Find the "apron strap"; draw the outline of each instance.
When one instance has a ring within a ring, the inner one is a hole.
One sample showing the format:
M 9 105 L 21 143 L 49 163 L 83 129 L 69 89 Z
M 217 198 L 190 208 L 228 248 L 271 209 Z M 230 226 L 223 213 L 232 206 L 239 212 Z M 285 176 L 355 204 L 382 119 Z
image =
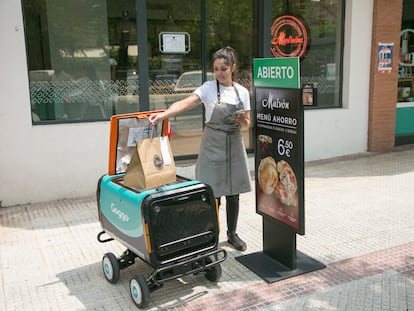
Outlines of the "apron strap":
M 244 106 L 241 100 L 238 89 L 236 87 L 233 82 L 232 85 L 235 91 L 238 101 L 238 107 L 242 109 L 244 109 Z M 221 99 L 220 88 L 218 80 L 216 78 L 217 92 L 217 98 L 218 104 L 221 104 Z

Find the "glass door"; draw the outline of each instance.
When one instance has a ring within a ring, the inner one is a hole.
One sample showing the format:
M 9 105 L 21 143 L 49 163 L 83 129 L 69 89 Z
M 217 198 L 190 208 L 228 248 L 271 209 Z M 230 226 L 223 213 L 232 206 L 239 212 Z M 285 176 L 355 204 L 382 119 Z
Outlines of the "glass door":
M 148 0 L 147 5 L 148 51 L 149 99 L 150 110 L 166 109 L 174 102 L 190 95 L 203 82 L 201 30 L 202 26 L 201 11 L 201 1 L 187 0 L 170 0 L 166 1 Z M 173 135 L 171 143 L 175 156 L 197 154 L 203 125 L 203 109 L 201 105 L 191 110 L 184 112 L 170 119 Z
M 140 111 L 139 94 L 138 53 L 136 15 L 136 0 L 131 0 L 123 1 L 107 0 L 107 16 L 109 45 L 108 50 L 110 61 L 111 82 L 112 96 L 111 100 L 112 102 L 113 114 L 119 114 Z
M 174 102 L 188 96 L 204 81 L 214 79 L 211 61 L 211 55 L 219 48 L 230 45 L 237 50 L 239 58 L 239 82 L 251 90 L 251 69 L 253 50 L 253 0 L 238 1 L 234 0 L 223 1 L 213 0 L 208 1 L 180 0 L 165 1 L 153 0 L 147 0 L 148 51 L 149 80 L 150 94 L 150 109 L 165 109 Z M 170 120 L 173 131 L 172 148 L 176 156 L 197 154 L 203 127 L 203 108 L 201 104 L 200 106 L 180 114 Z M 245 146 L 250 146 L 250 131 L 245 130 Z
M 260 56 L 258 52 L 258 46 L 254 42 L 254 31 L 257 31 L 254 26 L 258 17 L 254 12 L 257 12 L 256 7 L 258 2 L 250 0 L 228 0 L 224 1 L 220 0 L 207 0 L 206 17 L 206 49 L 208 52 L 208 70 L 212 69 L 211 56 L 216 50 L 226 46 L 232 46 L 237 52 L 238 63 L 237 82 L 247 88 L 250 92 L 250 96 L 252 113 L 255 105 L 253 97 L 252 78 L 252 64 L 254 56 Z M 252 138 L 252 128 L 242 130 L 245 147 L 249 150 L 253 149 Z M 251 113 L 251 124 L 253 125 L 255 117 Z

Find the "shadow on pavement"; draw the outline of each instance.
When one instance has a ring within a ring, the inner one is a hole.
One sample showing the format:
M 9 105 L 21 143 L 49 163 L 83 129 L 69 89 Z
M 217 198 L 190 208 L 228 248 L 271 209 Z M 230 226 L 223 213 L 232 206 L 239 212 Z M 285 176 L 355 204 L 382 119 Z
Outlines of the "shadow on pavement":
M 68 295 L 75 297 L 80 304 L 87 310 L 93 309 L 116 310 L 137 310 L 130 296 L 129 287 L 129 280 L 137 274 L 142 274 L 146 276 L 151 272 L 151 267 L 144 263 L 138 260 L 135 264 L 121 271 L 121 275 L 119 281 L 115 284 L 109 283 L 105 278 L 101 267 L 101 263 L 97 263 L 62 272 L 56 275 L 59 280 L 69 291 Z M 213 288 L 218 288 L 219 284 L 208 284 L 210 281 L 205 280 L 204 275 L 200 274 L 199 275 L 191 276 L 166 282 L 163 286 L 150 294 L 150 301 L 147 310 L 154 310 L 177 307 L 206 295 Z M 42 286 L 50 286 L 54 284 L 45 284 Z M 202 289 L 205 285 L 206 289 Z

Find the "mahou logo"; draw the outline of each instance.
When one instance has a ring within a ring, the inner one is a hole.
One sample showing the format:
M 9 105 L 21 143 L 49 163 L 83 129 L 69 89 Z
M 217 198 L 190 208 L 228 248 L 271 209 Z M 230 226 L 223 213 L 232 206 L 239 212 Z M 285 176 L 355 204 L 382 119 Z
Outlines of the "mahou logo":
M 272 45 L 270 49 L 272 54 L 275 58 L 282 57 L 297 57 L 302 58 L 307 50 L 309 42 L 308 33 L 304 24 L 300 19 L 294 16 L 289 15 L 281 16 L 274 21 L 271 27 L 271 36 L 272 34 L 271 45 Z

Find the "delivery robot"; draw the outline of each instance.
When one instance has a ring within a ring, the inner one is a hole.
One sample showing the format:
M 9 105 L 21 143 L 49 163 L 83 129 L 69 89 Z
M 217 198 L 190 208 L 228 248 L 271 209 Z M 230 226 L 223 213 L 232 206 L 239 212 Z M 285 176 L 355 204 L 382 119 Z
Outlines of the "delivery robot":
M 137 307 L 144 308 L 148 305 L 150 292 L 162 286 L 165 282 L 191 274 L 203 273 L 209 281 L 216 282 L 222 276 L 221 264 L 227 257 L 226 251 L 218 248 L 219 225 L 218 218 L 218 207 L 210 186 L 201 182 L 178 176 L 175 182 L 152 189 L 137 189 L 125 186 L 123 182 L 125 171 L 135 147 L 130 143 L 145 136 L 149 123 L 147 119 L 150 114 L 158 111 L 114 115 L 110 121 L 110 143 L 108 172 L 99 179 L 97 189 L 97 200 L 99 220 L 102 228 L 97 237 L 98 241 L 103 243 L 115 240 L 127 248 L 119 257 L 111 253 L 104 254 L 102 261 L 103 274 L 109 283 L 117 283 L 120 277 L 120 271 L 135 263 L 137 257 L 153 268 L 151 275 L 135 275 L 130 280 L 130 296 Z M 169 126 L 168 119 L 157 125 L 160 135 L 167 135 Z

